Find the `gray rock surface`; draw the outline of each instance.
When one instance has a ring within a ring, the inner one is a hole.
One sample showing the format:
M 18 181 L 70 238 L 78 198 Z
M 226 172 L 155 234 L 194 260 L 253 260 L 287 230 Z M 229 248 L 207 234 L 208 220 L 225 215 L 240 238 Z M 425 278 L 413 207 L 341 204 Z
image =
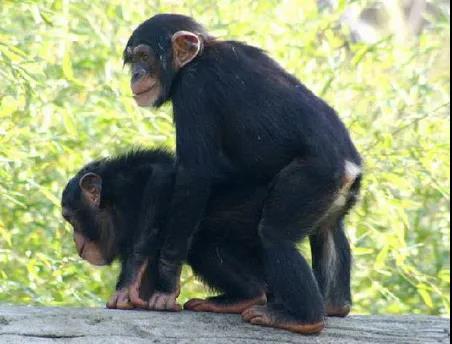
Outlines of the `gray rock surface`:
M 103 309 L 79 308 L 47 308 L 0 306 L 0 344 L 67 343 L 71 344 L 126 343 L 158 343 L 162 344 L 171 343 L 180 344 L 191 343 L 214 344 L 237 343 L 321 343 L 405 343 L 409 344 L 424 343 L 450 343 L 450 323 L 448 319 L 420 316 L 405 316 L 401 317 L 385 316 L 354 316 L 344 319 L 328 319 L 327 329 L 319 336 L 302 336 L 278 330 L 249 325 L 242 322 L 240 316 L 185 312 L 179 313 L 168 313 L 137 311 L 115 311 Z

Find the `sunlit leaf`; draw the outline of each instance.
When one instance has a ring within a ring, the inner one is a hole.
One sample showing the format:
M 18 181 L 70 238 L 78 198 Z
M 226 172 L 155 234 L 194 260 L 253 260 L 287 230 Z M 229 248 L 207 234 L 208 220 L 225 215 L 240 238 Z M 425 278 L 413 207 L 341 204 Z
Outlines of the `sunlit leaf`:
M 240 0 L 148 1 L 146 9 L 119 0 L 37 1 L 0 0 L 0 302 L 54 305 L 102 306 L 114 289 L 118 263 L 110 268 L 94 268 L 79 258 L 73 245 L 70 227 L 63 224 L 60 213 L 60 195 L 67 181 L 81 166 L 96 158 L 123 152 L 138 145 L 175 147 L 174 130 L 170 104 L 158 109 L 138 109 L 130 93 L 128 70 L 122 67 L 121 54 L 130 33 L 143 20 L 156 13 L 167 12 L 191 14 L 221 39 L 238 39 L 263 48 L 282 65 L 335 108 L 347 126 L 366 164 L 360 201 L 347 218 L 346 227 L 354 252 L 353 281 L 354 313 L 450 314 L 450 43 L 450 6 L 432 0 L 420 35 L 400 39 L 400 33 L 406 31 L 403 15 L 398 21 L 400 32 L 387 25 L 388 6 L 409 5 L 410 1 L 377 2 L 365 0 L 340 0 L 320 11 L 316 1 L 264 1 Z M 378 13 L 374 40 L 359 39 L 349 18 L 359 15 L 366 6 L 372 7 L 359 18 L 364 21 L 373 12 Z M 183 268 L 181 301 L 209 293 L 187 268 Z M 309 239 L 299 246 L 309 261 Z

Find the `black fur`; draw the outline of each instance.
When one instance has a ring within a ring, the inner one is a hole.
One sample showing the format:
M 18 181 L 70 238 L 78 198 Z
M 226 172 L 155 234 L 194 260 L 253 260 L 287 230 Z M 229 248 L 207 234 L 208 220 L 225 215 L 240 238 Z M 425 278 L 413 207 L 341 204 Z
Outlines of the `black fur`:
M 150 256 L 155 256 L 158 248 L 161 233 L 153 229 L 163 227 L 166 220 L 166 212 L 171 195 L 174 176 L 174 156 L 166 150 L 156 149 L 154 150 L 136 150 L 113 159 L 102 159 L 91 163 L 82 168 L 69 182 L 62 194 L 62 207 L 72 215 L 74 228 L 79 231 L 90 240 L 97 242 L 108 263 L 119 257 L 122 263 L 122 271 L 118 280 L 117 289 L 124 287 L 132 280 L 135 270 L 144 259 Z M 102 190 L 99 210 L 85 203 L 78 181 L 89 172 L 99 175 L 102 179 Z
M 163 91 L 159 100 L 153 105 L 159 106 L 167 100 L 172 100 L 176 130 L 177 159 L 175 182 L 167 234 L 160 259 L 165 269 L 159 279 L 158 289 L 167 293 L 176 289 L 179 267 L 188 255 L 190 241 L 200 224 L 212 191 L 218 184 L 227 185 L 238 180 L 248 180 L 271 185 L 259 223 L 259 243 L 263 246 L 266 278 L 270 287 L 289 313 L 303 323 L 315 323 L 324 318 L 322 294 L 327 296 L 327 303 L 342 305 L 350 304 L 349 281 L 350 259 L 330 260 L 319 254 L 314 254 L 314 266 L 326 265 L 322 269 L 332 270 L 330 276 L 339 273 L 335 291 L 324 290 L 333 283 L 321 283 L 319 288 L 305 260 L 294 245 L 308 236 L 323 231 L 333 234 L 352 204 L 359 188 L 360 175 L 346 195 L 346 205 L 339 210 L 329 213 L 346 179 L 345 162 L 349 161 L 357 167 L 361 166 L 361 158 L 350 138 L 348 131 L 333 109 L 258 48 L 234 41 L 221 41 L 210 38 L 205 30 L 191 18 L 178 15 L 158 15 L 139 25 L 129 40 L 127 47 L 133 47 L 139 43 L 149 44 L 161 64 Z M 174 33 L 182 30 L 197 33 L 204 44 L 202 51 L 194 60 L 179 70 L 174 69 L 171 39 Z M 344 235 L 332 235 L 332 251 L 347 258 L 351 253 Z M 323 278 L 317 267 L 316 274 Z
M 73 212 L 76 221 L 82 225 L 77 228 L 94 241 L 106 236 L 114 240 L 113 251 L 109 253 L 110 260 L 119 259 L 122 263 L 122 270 L 118 279 L 117 290 L 125 287 L 133 280 L 136 269 L 145 258 L 156 258 L 161 247 L 166 223 L 171 216 L 169 212 L 174 178 L 174 159 L 171 153 L 161 150 L 140 150 L 112 159 L 103 159 L 89 164 L 83 168 L 70 181 L 63 192 L 62 207 Z M 265 292 L 261 251 L 257 238 L 257 228 L 264 200 L 267 194 L 267 186 L 237 186 L 217 187 L 212 194 L 205 215 L 201 221 L 199 230 L 190 245 L 188 262 L 196 273 L 208 286 L 230 298 L 242 299 L 252 297 Z M 113 219 L 113 224 L 105 235 L 100 233 L 106 229 L 100 225 L 99 213 L 84 206 L 79 181 L 82 176 L 90 172 L 102 176 L 103 184 L 100 211 L 108 212 Z

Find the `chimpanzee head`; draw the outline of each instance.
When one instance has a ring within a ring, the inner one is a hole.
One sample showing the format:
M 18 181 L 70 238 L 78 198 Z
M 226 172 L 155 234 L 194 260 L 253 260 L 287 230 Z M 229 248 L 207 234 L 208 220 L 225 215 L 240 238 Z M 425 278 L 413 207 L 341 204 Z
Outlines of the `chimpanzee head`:
M 110 264 L 116 256 L 117 252 L 115 236 L 115 225 L 113 215 L 113 209 L 107 205 L 103 204 L 102 195 L 102 179 L 100 175 L 92 172 L 86 172 L 71 179 L 64 191 L 62 197 L 62 217 L 71 224 L 74 231 L 73 235 L 76 248 L 81 258 L 85 259 L 91 264 L 99 266 Z
M 171 85 L 178 71 L 196 58 L 202 52 L 205 42 L 212 39 L 202 26 L 189 17 L 181 15 L 169 14 L 160 14 L 149 19 L 136 28 L 129 40 L 124 51 L 124 63 L 131 65 L 131 87 L 136 103 L 140 106 L 159 106 L 169 99 Z

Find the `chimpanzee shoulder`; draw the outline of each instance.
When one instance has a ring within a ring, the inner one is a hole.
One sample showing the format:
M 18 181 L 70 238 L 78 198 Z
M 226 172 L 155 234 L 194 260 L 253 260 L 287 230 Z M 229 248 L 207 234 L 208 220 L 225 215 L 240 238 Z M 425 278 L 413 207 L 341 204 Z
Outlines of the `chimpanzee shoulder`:
M 128 175 L 133 172 L 147 166 L 155 164 L 170 165 L 174 164 L 174 155 L 167 150 L 160 148 L 156 149 L 136 149 L 126 153 L 111 158 L 99 159 L 87 165 L 78 172 L 77 176 L 82 176 L 89 172 L 97 173 L 104 178 L 113 177 L 113 178 L 123 174 Z
M 361 158 L 349 137 L 348 130 L 333 108 L 322 99 L 317 96 L 296 77 L 288 72 L 262 49 L 237 41 L 213 41 L 208 43 L 200 56 L 180 71 L 173 86 L 173 106 L 176 116 L 180 110 L 188 117 L 183 109 L 194 108 L 207 112 L 203 115 L 205 123 L 223 123 L 219 130 L 224 134 L 227 130 L 233 130 L 237 141 L 242 145 L 252 145 L 255 156 L 265 149 L 260 141 L 253 145 L 252 137 L 261 137 L 263 142 L 274 142 L 276 146 L 304 155 L 313 154 L 335 146 L 336 154 L 328 153 L 327 166 L 329 161 L 336 167 L 342 165 L 344 157 L 359 165 L 361 164 Z M 175 122 L 184 122 L 183 118 L 177 118 Z M 241 133 L 246 136 L 241 140 Z M 215 116 L 216 120 L 207 118 Z M 270 157 L 265 161 L 272 161 Z
M 113 198 L 136 193 L 142 194 L 138 190 L 145 184 L 155 167 L 166 169 L 172 172 L 174 163 L 174 154 L 163 148 L 155 148 L 151 149 L 136 149 L 115 157 L 99 159 L 88 164 L 77 173 L 70 181 L 63 192 L 63 203 L 69 202 L 73 199 L 79 197 L 80 193 L 79 180 L 88 173 L 95 173 L 101 177 L 104 185 L 103 200 L 107 201 Z M 110 192 L 114 189 L 114 193 Z

